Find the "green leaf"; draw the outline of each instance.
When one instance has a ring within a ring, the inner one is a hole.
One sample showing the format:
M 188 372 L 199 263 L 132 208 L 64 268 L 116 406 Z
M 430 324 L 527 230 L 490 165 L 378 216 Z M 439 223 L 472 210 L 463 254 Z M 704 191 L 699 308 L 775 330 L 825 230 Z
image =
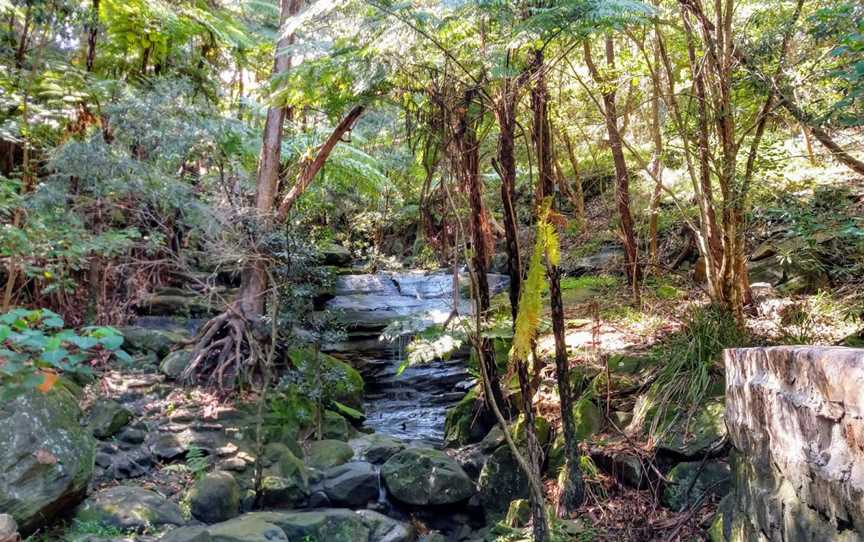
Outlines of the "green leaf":
M 123 336 L 118 334 L 119 335 L 110 335 L 102 337 L 98 339 L 99 344 L 110 350 L 116 350 L 122 346 L 124 340 Z

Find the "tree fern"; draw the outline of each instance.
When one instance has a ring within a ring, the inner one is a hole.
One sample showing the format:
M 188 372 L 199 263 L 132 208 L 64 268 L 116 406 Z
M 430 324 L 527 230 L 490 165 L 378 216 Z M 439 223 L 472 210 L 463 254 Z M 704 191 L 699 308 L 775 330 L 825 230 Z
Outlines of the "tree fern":
M 526 359 L 531 352 L 531 344 L 537 334 L 540 322 L 542 303 L 542 293 L 546 286 L 546 265 L 558 266 L 560 253 L 558 237 L 553 224 L 549 222 L 549 203 L 545 201 L 539 213 L 535 245 L 529 265 L 527 277 L 522 287 L 519 303 L 511 356 L 518 359 Z

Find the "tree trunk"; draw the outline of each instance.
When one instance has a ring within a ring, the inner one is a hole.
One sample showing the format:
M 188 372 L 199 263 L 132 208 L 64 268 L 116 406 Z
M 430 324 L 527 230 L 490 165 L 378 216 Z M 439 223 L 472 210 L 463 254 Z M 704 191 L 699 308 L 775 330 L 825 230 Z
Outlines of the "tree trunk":
M 314 159 L 304 164 L 295 184 L 284 197 L 279 207 L 276 218 L 277 223 L 284 222 L 292 207 L 309 186 L 323 166 L 334 148 L 344 135 L 351 130 L 354 124 L 364 111 L 366 106 L 358 105 L 352 108 L 334 129 L 326 141 L 321 145 Z
M 640 286 L 641 272 L 638 262 L 638 253 L 633 219 L 630 210 L 629 175 L 617 121 L 616 94 L 614 87 L 603 89 L 602 96 L 604 107 L 604 114 L 616 175 L 616 199 L 625 254 L 625 265 L 627 278 L 632 290 L 634 301 L 640 304 Z M 595 83 L 609 85 L 609 81 L 604 81 L 592 60 L 590 46 L 586 41 L 584 48 L 586 61 Z M 605 42 L 607 69 L 614 70 L 614 44 L 611 37 L 607 37 Z
M 515 197 L 516 166 L 514 142 L 515 138 L 516 112 L 516 89 L 512 87 L 513 83 L 511 79 L 506 79 L 502 83 L 502 92 L 495 112 L 499 127 L 499 134 L 497 154 L 498 162 L 494 164 L 501 179 L 501 193 L 506 244 L 508 273 L 510 279 L 509 288 L 509 295 L 512 317 L 515 324 L 521 287 L 522 271 L 517 232 L 517 218 L 514 205 Z
M 555 188 L 555 182 L 551 144 L 551 130 L 548 115 L 548 92 L 545 75 L 544 56 L 542 50 L 534 50 L 531 71 L 534 82 L 531 88 L 532 124 L 532 135 L 538 167 L 538 183 L 536 189 L 536 204 L 539 209 L 544 198 L 553 195 Z
M 564 439 L 565 465 L 565 475 L 559 505 L 559 514 L 566 517 L 584 502 L 584 486 L 580 466 L 579 452 L 573 413 L 573 391 L 571 387 L 569 366 L 565 338 L 565 327 L 563 305 L 560 284 L 560 269 L 550 264 L 548 275 L 550 290 L 550 303 L 555 343 L 555 358 L 556 378 L 559 395 Z
M 521 359 L 516 361 L 516 370 L 519 384 L 524 420 L 524 425 L 527 444 L 528 466 L 530 471 L 527 475 L 533 480 L 540 482 L 540 467 L 543 461 L 542 450 L 537 439 L 534 413 L 533 408 L 533 392 L 529 380 L 527 363 Z M 545 507 L 545 496 L 542 491 L 537 491 L 537 486 L 543 487 L 538 483 L 531 483 L 530 488 L 530 498 L 532 518 L 533 538 L 534 542 L 544 542 L 550 539 L 550 532 Z
M 278 188 L 279 171 L 281 166 L 281 149 L 283 126 L 286 115 L 285 107 L 270 106 L 267 113 L 257 174 L 256 191 L 256 208 L 257 218 L 266 226 L 272 224 L 273 209 Z M 245 264 L 237 305 L 239 312 L 248 319 L 256 319 L 263 314 L 267 279 L 266 263 L 257 258 Z M 285 51 L 292 41 L 292 36 L 288 35 L 280 38 L 277 42 L 272 76 L 276 77 L 287 72 L 291 65 L 291 56 Z M 299 12 L 301 0 L 281 0 L 280 17 L 280 28 L 288 18 Z
M 99 26 L 99 12 L 100 0 L 92 0 L 92 8 L 91 19 L 88 25 L 87 52 L 85 64 L 87 72 L 92 72 L 96 56 L 96 50 Z
M 581 224 L 585 224 L 585 207 L 584 190 L 579 166 L 570 137 L 564 129 L 561 129 L 561 135 L 565 145 L 570 163 L 573 170 L 575 181 L 574 186 L 575 188 L 574 201 L 576 215 Z
M 456 157 L 463 190 L 467 193 L 470 212 L 469 231 L 471 238 L 472 252 L 470 265 L 476 278 L 476 287 L 473 293 L 476 299 L 481 322 L 486 322 L 491 305 L 488 278 L 488 267 L 491 256 L 490 250 L 491 238 L 488 219 L 482 198 L 482 182 L 479 176 L 479 145 L 474 126 L 475 119 L 471 118 L 469 114 L 475 94 L 474 90 L 465 93 L 462 111 L 456 121 L 454 140 Z M 500 405 L 504 405 L 503 394 L 500 384 L 493 345 L 488 338 L 481 336 L 478 341 L 480 350 L 479 357 L 486 366 L 486 372 L 489 376 L 493 397 L 486 397 L 488 407 L 491 400 Z

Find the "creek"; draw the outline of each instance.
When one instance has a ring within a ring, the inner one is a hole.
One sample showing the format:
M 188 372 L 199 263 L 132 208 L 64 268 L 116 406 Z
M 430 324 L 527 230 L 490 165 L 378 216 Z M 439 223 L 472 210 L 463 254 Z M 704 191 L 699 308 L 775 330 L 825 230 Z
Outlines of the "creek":
M 446 359 L 402 366 L 407 355 L 406 346 L 415 335 L 430 326 L 445 322 L 456 304 L 460 315 L 471 314 L 471 304 L 463 290 L 455 301 L 452 273 L 410 271 L 405 272 L 347 275 L 339 276 L 336 282 L 334 298 L 328 302 L 328 308 L 339 311 L 347 327 L 347 338 L 339 343 L 330 345 L 325 349 L 347 360 L 360 371 L 366 381 L 365 410 L 367 418 L 366 425 L 379 433 L 390 435 L 405 441 L 441 447 L 444 441 L 444 424 L 447 410 L 458 402 L 477 382 L 468 370 L 468 349 L 464 344 Z M 507 276 L 489 275 L 490 288 L 494 294 L 507 286 Z M 463 275 L 458 283 L 466 284 L 468 279 Z M 382 337 L 385 327 L 390 341 Z

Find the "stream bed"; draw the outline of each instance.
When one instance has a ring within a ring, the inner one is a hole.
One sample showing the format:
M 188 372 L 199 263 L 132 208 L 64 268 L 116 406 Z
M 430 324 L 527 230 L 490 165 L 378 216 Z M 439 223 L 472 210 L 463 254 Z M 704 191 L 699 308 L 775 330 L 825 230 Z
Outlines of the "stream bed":
M 409 272 L 344 275 L 337 278 L 334 298 L 328 302 L 328 308 L 340 311 L 349 331 L 346 340 L 329 346 L 327 350 L 348 361 L 360 371 L 366 382 L 365 410 L 367 418 L 366 425 L 378 432 L 407 441 L 441 447 L 444 441 L 444 424 L 447 410 L 458 402 L 476 384 L 468 369 L 468 350 L 464 346 L 447 359 L 407 366 L 400 372 L 406 353 L 406 346 L 414 334 L 431 325 L 444 323 L 454 308 L 453 277 L 449 272 Z M 381 339 L 382 331 L 393 322 L 400 322 L 406 331 L 391 342 Z M 505 275 L 489 275 L 491 293 L 500 292 L 508 283 Z M 458 314 L 471 314 L 471 305 L 462 293 L 458 302 Z

